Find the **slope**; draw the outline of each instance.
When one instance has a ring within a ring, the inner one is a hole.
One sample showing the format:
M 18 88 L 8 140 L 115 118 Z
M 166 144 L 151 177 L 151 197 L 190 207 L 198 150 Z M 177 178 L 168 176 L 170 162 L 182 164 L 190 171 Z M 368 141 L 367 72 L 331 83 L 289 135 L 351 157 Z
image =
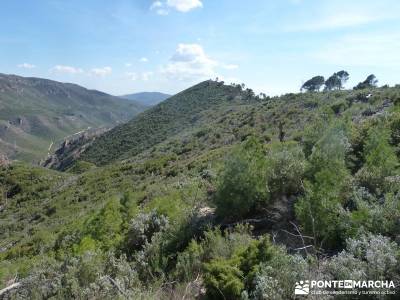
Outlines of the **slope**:
M 13 75 L 0 74 L 0 151 L 6 154 L 13 159 L 21 159 L 27 161 L 36 161 L 45 157 L 48 151 L 62 139 L 67 136 L 84 130 L 90 127 L 109 126 L 126 121 L 145 108 L 138 103 L 120 99 L 98 91 L 86 89 L 77 85 L 68 83 L 62 83 L 45 79 L 35 78 L 26 78 Z
M 278 282 L 285 299 L 292 299 L 294 282 L 301 276 L 310 277 L 321 274 L 322 278 L 335 278 L 334 270 L 344 270 L 342 256 L 336 262 L 339 267 L 321 268 L 335 261 L 331 255 L 344 249 L 343 245 L 332 247 L 326 243 L 313 255 L 313 244 L 306 251 L 297 229 L 307 238 L 313 235 L 301 218 L 294 214 L 294 206 L 312 197 L 310 187 L 317 186 L 317 196 L 323 195 L 323 201 L 316 201 L 308 208 L 316 214 L 305 214 L 326 225 L 316 228 L 333 237 L 332 230 L 341 234 L 341 238 L 362 238 L 356 245 L 367 243 L 360 232 L 370 231 L 378 235 L 377 245 L 384 245 L 385 252 L 376 255 L 389 255 L 392 265 L 387 276 L 398 276 L 398 256 L 392 256 L 392 249 L 398 252 L 398 246 L 387 246 L 389 238 L 394 240 L 400 233 L 397 221 L 400 215 L 398 174 L 389 172 L 399 164 L 400 88 L 381 88 L 372 90 L 293 94 L 268 99 L 228 100 L 230 87 L 220 85 L 212 89 L 224 99 L 210 109 L 202 109 L 196 122 L 173 133 L 152 146 L 147 145 L 125 160 L 97 168 L 83 161 L 77 161 L 68 174 L 16 163 L 0 169 L 1 204 L 0 237 L 0 289 L 18 275 L 23 285 L 6 298 L 58 297 L 63 298 L 95 296 L 102 298 L 198 299 L 204 291 L 208 294 L 220 287 L 226 296 L 230 285 L 219 284 L 227 269 L 235 290 L 252 292 L 263 286 L 263 273 L 257 273 L 254 281 L 248 269 L 264 268 L 266 257 L 258 254 L 264 250 L 274 258 L 281 251 L 272 251 L 264 234 L 270 233 L 274 243 L 286 245 L 285 254 L 269 261 L 265 272 Z M 259 171 L 254 163 L 249 170 L 243 162 L 254 157 L 236 155 L 254 137 L 259 140 L 264 158 L 275 160 L 268 165 L 274 185 L 266 181 L 254 188 L 269 188 L 272 195 L 268 202 L 262 202 L 259 211 L 249 212 L 244 219 L 221 218 L 218 214 L 218 203 L 214 200 L 225 180 L 232 185 L 224 200 L 235 208 L 252 200 L 246 197 L 255 178 L 248 175 Z M 388 167 L 377 173 L 388 177 L 379 184 L 371 174 L 361 172 L 373 162 Z M 336 183 L 342 179 L 337 173 L 338 166 L 347 170 L 346 188 L 337 192 Z M 327 164 L 323 146 L 336 153 Z M 364 264 L 357 261 L 351 267 L 362 274 Z M 348 148 L 348 153 L 342 157 L 343 164 L 336 164 L 344 147 Z M 296 254 L 311 255 L 309 265 Z M 225 176 L 225 169 L 232 165 L 239 168 Z M 253 221 L 257 227 L 254 231 L 242 224 Z M 383 156 L 374 148 L 384 145 Z M 376 190 L 367 186 L 368 182 L 379 186 Z M 364 160 L 372 154 L 380 158 Z M 307 164 L 307 172 L 297 172 Z M 235 294 L 228 299 L 240 299 L 240 295 Z M 327 210 L 318 204 L 331 204 Z M 394 160 L 389 163 L 384 159 L 390 156 Z M 305 155 L 293 156 L 297 150 Z M 387 141 L 380 140 L 379 136 L 386 136 Z M 395 148 L 398 158 L 392 156 Z M 328 133 L 335 137 L 326 139 Z
M 162 141 L 183 131 L 203 124 L 208 114 L 219 107 L 234 107 L 258 101 L 247 91 L 243 91 L 236 86 L 227 86 L 220 82 L 215 82 L 209 80 L 196 85 L 175 95 L 154 107 L 151 108 L 127 123 L 116 127 L 99 138 L 82 154 L 82 159 L 99 165 L 103 165 L 119 159 L 123 159 L 137 154 Z

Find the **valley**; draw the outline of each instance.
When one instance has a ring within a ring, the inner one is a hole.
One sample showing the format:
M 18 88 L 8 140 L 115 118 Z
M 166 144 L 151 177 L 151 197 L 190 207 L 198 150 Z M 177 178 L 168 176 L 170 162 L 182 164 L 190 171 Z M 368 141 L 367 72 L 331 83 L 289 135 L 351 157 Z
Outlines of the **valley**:
M 18 162 L 1 168 L 0 177 L 3 189 L 1 229 L 0 278 L 3 287 L 8 286 L 17 273 L 21 286 L 6 294 L 5 299 L 31 296 L 68 298 L 83 297 L 146 299 L 221 299 L 221 291 L 226 299 L 239 299 L 245 294 L 254 299 L 277 296 L 267 289 L 272 283 L 265 278 L 273 278 L 281 283 L 280 299 L 291 299 L 296 278 L 311 276 L 318 279 L 347 277 L 354 271 L 372 278 L 390 277 L 398 280 L 398 240 L 400 236 L 399 173 L 400 87 L 388 87 L 289 94 L 278 97 L 260 97 L 240 85 L 229 85 L 208 79 L 141 113 L 128 122 L 98 134 L 82 136 L 61 147 L 48 164 L 53 170 Z M 372 263 L 372 259 L 385 256 L 383 276 Z M 362 261 L 369 261 L 368 269 Z
M 117 124 L 125 122 L 138 113 L 142 111 L 147 107 L 133 101 L 124 100 L 98 91 L 91 91 L 77 85 L 36 78 L 28 78 L 11 75 L 0 74 L 0 151 L 12 159 L 38 163 L 46 157 L 47 153 L 55 149 L 52 147 L 57 145 L 70 135 L 82 132 L 89 127 L 98 127 L 103 126 L 111 128 Z

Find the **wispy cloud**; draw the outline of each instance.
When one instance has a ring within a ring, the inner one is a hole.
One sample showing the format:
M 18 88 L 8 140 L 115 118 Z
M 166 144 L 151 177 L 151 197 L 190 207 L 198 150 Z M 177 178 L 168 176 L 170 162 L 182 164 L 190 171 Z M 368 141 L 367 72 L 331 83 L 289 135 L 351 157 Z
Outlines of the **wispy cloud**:
M 143 57 L 139 59 L 140 62 L 145 63 L 149 61 L 148 58 L 144 57 Z
M 84 71 L 83 69 L 70 66 L 62 65 L 55 65 L 51 70 L 52 72 L 59 73 L 76 74 L 84 73 Z
M 154 11 L 159 15 L 168 15 L 169 11 L 164 2 L 158 1 L 154 1 L 150 7 L 150 10 Z
M 135 81 L 140 80 L 144 81 L 148 81 L 150 78 L 154 73 L 150 71 L 146 71 L 148 72 L 139 73 L 133 72 L 126 72 L 125 74 L 130 80 Z
M 104 67 L 98 68 L 93 68 L 90 70 L 90 74 L 96 76 L 100 77 L 104 77 L 111 74 L 112 72 L 112 68 L 108 66 Z
M 199 0 L 167 0 L 166 2 L 168 6 L 174 8 L 178 11 L 183 12 L 187 12 L 193 9 L 203 7 L 203 5 L 201 1 Z
M 19 68 L 29 69 L 33 69 L 36 68 L 36 65 L 31 64 L 27 63 L 23 63 L 16 66 Z
M 156 0 L 158 1 L 154 1 L 150 7 L 150 10 L 154 10 L 157 14 L 162 15 L 168 15 L 171 9 L 184 13 L 188 12 L 194 9 L 203 7 L 203 4 L 201 0 L 162 0 L 164 1 Z

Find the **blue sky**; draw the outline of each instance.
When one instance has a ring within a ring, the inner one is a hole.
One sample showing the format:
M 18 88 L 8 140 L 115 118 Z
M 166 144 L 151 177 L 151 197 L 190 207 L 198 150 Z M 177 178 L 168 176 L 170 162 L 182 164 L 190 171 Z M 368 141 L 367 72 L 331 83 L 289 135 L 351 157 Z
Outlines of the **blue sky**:
M 285 0 L 155 0 L 3 0 L 0 12 L 0 72 L 5 73 L 48 78 L 65 82 L 71 82 L 117 95 L 142 91 L 158 91 L 175 93 L 205 79 L 218 77 L 228 82 L 243 82 L 257 92 L 264 92 L 271 95 L 298 91 L 303 81 L 315 75 L 327 76 L 343 68 L 350 73 L 349 88 L 373 72 L 378 77 L 380 84 L 400 84 L 400 0 L 363 1 Z

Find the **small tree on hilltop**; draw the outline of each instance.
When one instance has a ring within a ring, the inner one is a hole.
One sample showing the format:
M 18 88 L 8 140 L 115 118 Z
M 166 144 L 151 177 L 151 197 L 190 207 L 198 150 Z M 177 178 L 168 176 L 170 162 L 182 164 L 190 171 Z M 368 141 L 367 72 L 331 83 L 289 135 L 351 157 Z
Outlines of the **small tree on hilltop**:
M 315 76 L 304 83 L 301 88 L 301 91 L 305 90 L 306 91 L 310 92 L 319 91 L 323 84 L 324 84 L 325 80 L 323 76 Z
M 337 90 L 341 89 L 342 85 L 342 83 L 341 79 L 338 74 L 339 73 L 335 73 L 329 77 L 325 82 L 325 89 L 323 90 L 329 91 L 333 90 Z
M 339 78 L 341 82 L 341 86 L 339 87 L 342 89 L 347 81 L 348 81 L 349 77 L 349 73 L 347 71 L 343 70 L 336 73 L 336 74 L 338 78 Z
M 358 89 L 373 88 L 377 87 L 378 80 L 374 74 L 370 74 L 364 81 L 357 84 L 358 85 L 354 87 L 354 89 Z

